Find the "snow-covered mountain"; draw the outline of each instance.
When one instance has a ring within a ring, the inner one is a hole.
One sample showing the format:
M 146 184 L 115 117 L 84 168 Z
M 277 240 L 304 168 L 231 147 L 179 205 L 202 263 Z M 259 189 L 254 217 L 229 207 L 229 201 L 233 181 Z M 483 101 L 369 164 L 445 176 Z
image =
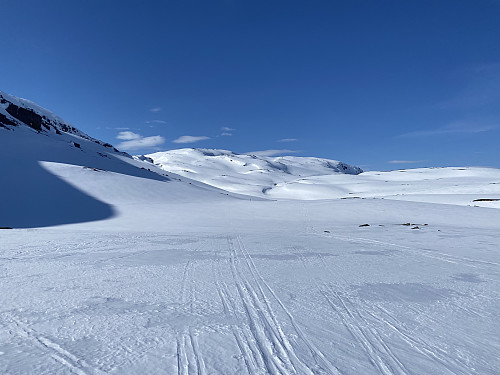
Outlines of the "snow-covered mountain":
M 120 152 L 110 144 L 100 141 L 89 136 L 46 109 L 28 100 L 16 97 L 0 91 L 0 127 L 9 130 L 13 130 L 13 128 L 26 126 L 39 133 L 61 135 L 64 133 L 101 145 L 108 149 L 107 152 L 111 150 L 117 153 Z M 128 156 L 128 154 L 122 152 L 121 154 Z
M 135 158 L 153 163 L 163 169 L 231 192 L 274 199 L 317 200 L 323 199 L 378 198 L 465 205 L 475 205 L 500 208 L 500 170 L 493 168 L 465 167 L 425 168 L 389 171 L 385 172 L 377 171 L 364 172 L 359 168 L 338 161 L 308 157 L 267 157 L 239 154 L 224 150 L 196 149 L 191 148 L 159 152 Z
M 132 204 L 149 199 L 152 203 L 164 200 L 193 201 L 201 199 L 217 199 L 223 194 L 227 198 L 226 192 L 165 172 L 152 164 L 133 159 L 130 155 L 119 151 L 111 145 L 91 137 L 47 110 L 29 101 L 0 92 L 0 173 L 2 196 L 0 203 L 0 226 L 17 227 L 35 227 L 105 219 L 117 214 L 116 202 Z
M 187 148 L 155 153 L 137 157 L 142 160 L 150 159 L 157 165 L 166 171 L 172 172 L 228 191 L 255 196 L 268 195 L 271 190 L 283 184 L 302 178 L 314 176 L 347 174 L 356 175 L 363 171 L 359 168 L 339 161 L 312 157 L 298 157 L 292 156 L 270 157 L 248 154 L 239 154 L 226 150 Z

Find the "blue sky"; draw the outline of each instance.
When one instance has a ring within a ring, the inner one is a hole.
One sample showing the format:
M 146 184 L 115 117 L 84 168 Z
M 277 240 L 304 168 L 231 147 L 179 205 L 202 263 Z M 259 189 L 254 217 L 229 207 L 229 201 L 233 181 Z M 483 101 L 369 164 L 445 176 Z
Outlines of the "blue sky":
M 395 169 L 409 167 L 463 165 L 500 166 L 500 2 L 492 0 L 416 1 L 227 1 L 99 1 L 88 0 L 60 1 L 16 0 L 2 4 L 0 78 L 0 89 L 11 94 L 30 99 L 54 112 L 90 135 L 137 154 L 184 147 L 224 148 L 239 152 L 272 150 L 297 155 L 332 158 L 372 169 Z

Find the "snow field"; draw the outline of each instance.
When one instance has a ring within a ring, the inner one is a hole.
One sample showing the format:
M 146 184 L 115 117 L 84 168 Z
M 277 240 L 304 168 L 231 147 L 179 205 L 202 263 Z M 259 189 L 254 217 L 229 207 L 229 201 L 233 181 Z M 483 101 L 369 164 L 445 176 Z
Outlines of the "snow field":
M 120 214 L 106 221 L 68 225 L 56 228 L 2 231 L 0 272 L 3 304 L 0 320 L 4 329 L 0 330 L 0 372 L 12 374 L 59 374 L 140 373 L 305 374 L 495 374 L 498 367 L 498 289 L 500 266 L 498 251 L 498 211 L 481 208 L 437 205 L 374 199 L 320 202 L 269 202 L 263 201 L 201 202 L 190 205 L 162 203 L 152 213 L 149 206 L 138 204 L 120 208 Z M 403 225 L 402 217 L 422 226 L 417 231 Z M 142 209 L 152 215 L 151 221 L 143 219 Z M 370 227 L 357 226 L 366 220 Z

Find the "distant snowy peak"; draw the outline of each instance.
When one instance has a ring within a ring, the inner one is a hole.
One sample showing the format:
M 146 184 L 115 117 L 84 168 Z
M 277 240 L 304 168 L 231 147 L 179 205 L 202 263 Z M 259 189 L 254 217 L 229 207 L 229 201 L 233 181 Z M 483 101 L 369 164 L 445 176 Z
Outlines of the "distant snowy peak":
M 115 152 L 119 151 L 110 144 L 93 138 L 66 122 L 48 110 L 28 100 L 19 98 L 0 91 L 0 127 L 8 130 L 12 130 L 18 127 L 26 126 L 39 133 L 54 134 L 59 135 L 66 133 L 101 145 Z M 127 153 L 119 153 L 128 156 Z

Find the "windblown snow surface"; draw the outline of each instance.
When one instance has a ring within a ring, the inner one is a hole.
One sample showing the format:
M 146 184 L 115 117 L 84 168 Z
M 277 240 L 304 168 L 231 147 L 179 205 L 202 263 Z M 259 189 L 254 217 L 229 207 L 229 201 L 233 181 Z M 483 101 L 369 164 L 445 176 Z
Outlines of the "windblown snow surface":
M 92 141 L 78 138 L 80 149 L 73 145 L 75 134 L 40 134 L 32 129 L 9 126 L 0 129 L 1 226 L 18 228 L 0 230 L 0 374 L 339 374 L 498 374 L 500 370 L 499 286 L 500 280 L 500 209 L 474 206 L 495 204 L 500 195 L 500 170 L 469 168 L 426 169 L 346 175 L 337 173 L 303 177 L 311 182 L 287 184 L 293 199 L 251 197 L 234 194 L 164 171 L 147 162 L 128 158 Z M 317 199 L 335 191 L 334 199 Z M 353 191 L 359 199 L 337 199 L 350 196 Z

